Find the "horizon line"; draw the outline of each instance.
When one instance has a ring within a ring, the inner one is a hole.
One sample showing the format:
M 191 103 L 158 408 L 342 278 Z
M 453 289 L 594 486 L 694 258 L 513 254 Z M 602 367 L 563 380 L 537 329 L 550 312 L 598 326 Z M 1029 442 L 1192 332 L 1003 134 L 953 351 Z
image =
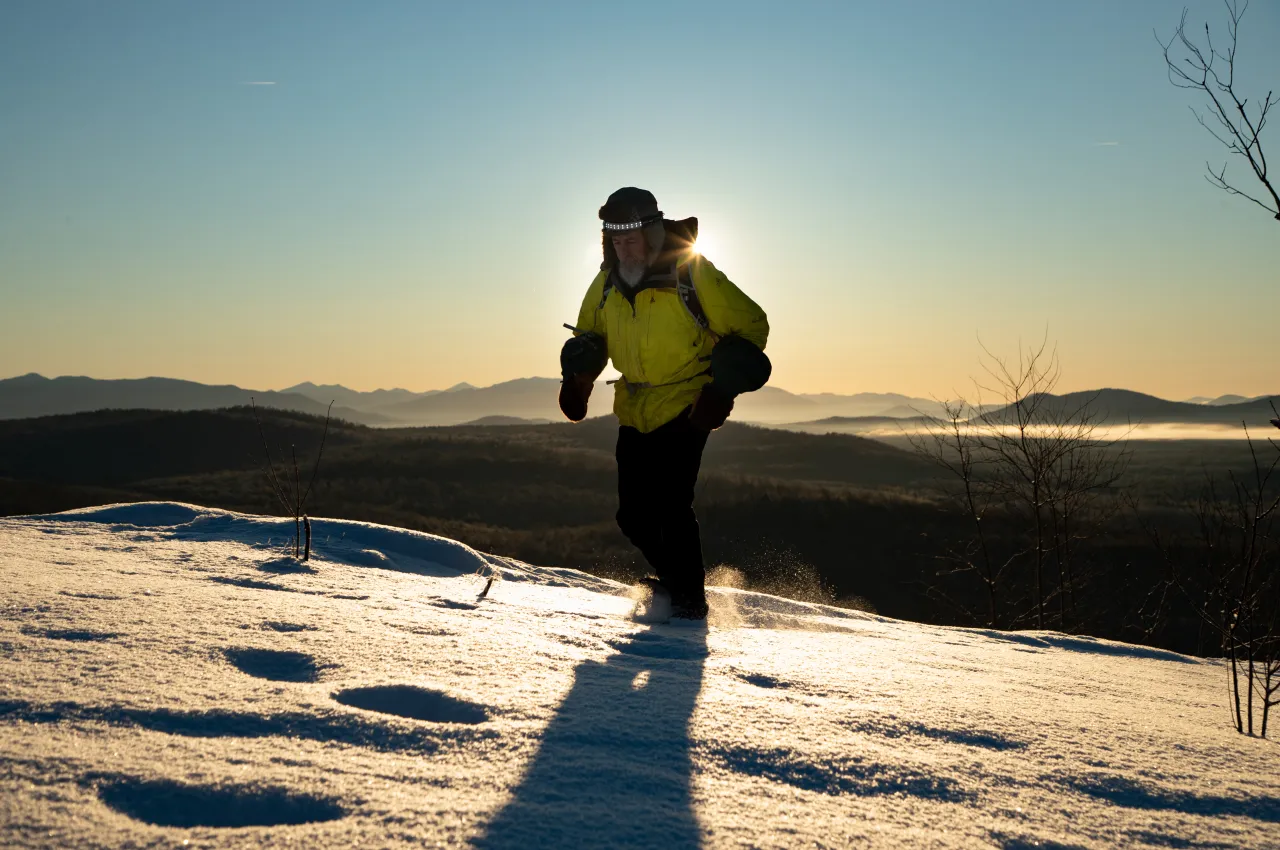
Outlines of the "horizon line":
M 481 390 L 523 381 L 538 381 L 559 382 L 558 378 L 534 375 L 502 380 L 486 385 L 476 384 L 466 381 L 459 381 L 447 387 L 415 391 L 402 387 L 381 387 L 371 390 L 357 390 L 340 383 L 323 384 L 307 380 L 276 389 L 270 388 L 261 389 L 241 386 L 235 383 L 208 383 L 191 379 L 156 375 L 133 378 L 100 378 L 87 375 L 61 375 L 50 377 L 38 372 L 33 371 L 0 379 L 0 383 L 35 377 L 47 381 L 66 379 L 80 379 L 105 382 L 142 381 L 154 380 L 183 382 L 206 387 L 229 387 L 248 392 L 254 391 L 285 394 L 295 392 L 296 388 L 307 384 L 317 388 L 328 386 L 363 395 L 381 392 L 403 392 L 418 396 L 467 389 Z M 1214 401 L 1231 396 L 1247 402 L 1280 397 L 1280 392 L 1245 395 L 1237 393 L 1222 393 L 1216 396 L 1197 394 L 1184 399 L 1173 399 L 1147 392 L 1116 386 L 1107 386 L 1053 393 L 1057 396 L 1085 393 L 1111 391 L 1135 393 L 1170 402 L 1202 404 L 1191 399 L 1203 399 Z M 766 385 L 763 389 L 773 389 L 800 398 L 827 395 L 846 398 L 867 395 L 896 395 L 912 401 L 940 401 L 932 397 L 915 396 L 897 391 L 862 391 L 847 393 L 829 391 L 807 392 L 795 392 L 776 385 Z

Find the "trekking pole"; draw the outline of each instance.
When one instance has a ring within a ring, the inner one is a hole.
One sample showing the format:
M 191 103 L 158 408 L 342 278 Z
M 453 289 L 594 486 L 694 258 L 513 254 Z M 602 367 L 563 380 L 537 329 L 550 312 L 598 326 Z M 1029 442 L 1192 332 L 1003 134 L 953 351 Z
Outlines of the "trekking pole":
M 563 327 L 575 333 L 580 334 L 585 334 L 589 332 L 587 332 L 567 323 L 563 323 Z

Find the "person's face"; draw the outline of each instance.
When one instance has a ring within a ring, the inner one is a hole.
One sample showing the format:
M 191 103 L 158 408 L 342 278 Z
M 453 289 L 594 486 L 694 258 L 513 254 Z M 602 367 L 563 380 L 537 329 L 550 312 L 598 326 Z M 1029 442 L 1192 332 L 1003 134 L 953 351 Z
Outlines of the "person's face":
M 611 238 L 615 250 L 621 263 L 634 266 L 646 263 L 648 248 L 642 229 L 637 229 L 613 234 Z

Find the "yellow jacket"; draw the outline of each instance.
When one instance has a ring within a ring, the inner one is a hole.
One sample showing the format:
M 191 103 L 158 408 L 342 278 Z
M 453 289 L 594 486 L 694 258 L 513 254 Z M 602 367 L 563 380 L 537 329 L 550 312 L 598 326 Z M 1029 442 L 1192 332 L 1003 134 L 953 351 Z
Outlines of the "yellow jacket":
M 710 328 L 701 328 L 678 293 L 674 281 L 658 284 L 642 283 L 632 303 L 615 285 L 604 299 L 608 269 L 601 270 L 590 286 L 583 301 L 576 326 L 579 330 L 593 332 L 605 338 L 609 357 L 624 379 L 615 384 L 614 412 L 621 423 L 647 433 L 674 419 L 682 410 L 692 404 L 711 376 L 707 375 L 713 345 L 723 336 L 737 334 L 764 350 L 769 330 L 765 312 L 707 260 L 692 251 L 682 253 L 678 260 L 689 269 L 689 276 Z

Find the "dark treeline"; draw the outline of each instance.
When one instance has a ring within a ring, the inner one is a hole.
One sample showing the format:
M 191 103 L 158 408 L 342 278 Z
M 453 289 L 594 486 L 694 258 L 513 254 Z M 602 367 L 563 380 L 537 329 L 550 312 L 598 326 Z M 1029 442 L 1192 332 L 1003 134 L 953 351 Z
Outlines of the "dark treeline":
M 708 564 L 732 566 L 745 585 L 807 599 L 861 605 L 886 615 L 940 624 L 983 625 L 984 589 L 971 575 L 951 569 L 947 556 L 969 532 L 968 518 L 939 494 L 936 470 L 906 450 L 853 436 L 800 434 L 731 424 L 712 435 L 697 498 Z M 310 507 L 312 514 L 384 523 L 453 537 L 477 548 L 540 564 L 576 567 L 625 580 L 643 575 L 643 564 L 613 523 L 615 422 L 605 417 L 580 424 L 376 430 L 340 422 L 332 424 Z M 192 412 L 112 411 L 0 423 L 0 514 L 49 512 L 116 501 L 164 499 L 255 513 L 279 513 L 279 504 L 264 475 L 262 441 L 249 409 Z M 1158 526 L 1169 539 L 1194 537 L 1194 517 L 1185 512 L 1208 471 L 1243 473 L 1250 465 L 1243 442 L 1135 443 L 1123 500 L 1117 491 L 1095 506 L 1098 523 L 1079 549 L 1069 616 L 1053 617 L 1047 627 L 1213 655 L 1220 649 L 1177 593 L 1152 596 L 1169 578 L 1168 554 L 1152 544 L 1150 530 Z M 271 410 L 260 413 L 274 455 L 313 457 L 324 428 L 323 418 Z M 1009 627 L 1034 627 L 1032 590 L 1025 575 L 1001 587 Z M 990 517 L 992 545 L 1007 550 L 1021 545 L 1016 517 Z

